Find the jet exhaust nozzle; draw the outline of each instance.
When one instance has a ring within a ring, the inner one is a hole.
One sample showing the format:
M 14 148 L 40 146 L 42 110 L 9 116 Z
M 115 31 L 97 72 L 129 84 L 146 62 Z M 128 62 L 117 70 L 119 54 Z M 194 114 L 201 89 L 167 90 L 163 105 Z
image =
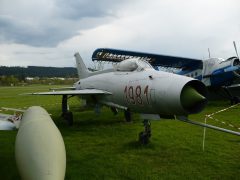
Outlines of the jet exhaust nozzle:
M 182 90 L 180 98 L 181 98 L 181 103 L 184 109 L 189 113 L 197 113 L 203 110 L 207 103 L 207 97 L 206 99 L 207 92 L 206 88 L 201 82 L 197 81 L 191 81 L 185 85 Z

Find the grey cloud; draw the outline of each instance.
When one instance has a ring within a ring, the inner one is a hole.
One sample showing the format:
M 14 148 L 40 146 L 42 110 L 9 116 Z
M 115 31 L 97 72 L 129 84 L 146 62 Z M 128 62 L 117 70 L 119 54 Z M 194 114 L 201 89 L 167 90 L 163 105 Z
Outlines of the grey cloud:
M 34 27 L 34 25 L 21 22 L 16 19 L 5 18 L 0 17 L 0 38 L 2 42 L 2 43 L 7 42 L 12 42 L 22 44 L 26 44 L 34 46 L 54 46 L 59 42 L 63 40 L 76 34 L 76 32 L 74 32 L 74 29 L 68 30 L 60 25 L 56 26 L 52 25 L 44 25 L 46 26 L 39 25 L 38 27 Z
M 46 14 L 39 15 L 39 10 L 35 16 L 34 11 L 35 6 L 31 12 L 29 7 L 27 8 L 28 12 L 23 13 L 23 9 L 26 7 L 17 7 L 22 10 L 19 13 L 14 11 L 15 9 L 10 10 L 6 10 L 10 4 L 4 5 L 6 6 L 0 8 L 4 12 L 9 14 L 0 15 L 0 43 L 15 43 L 24 44 L 32 46 L 43 47 L 54 47 L 62 41 L 70 38 L 78 34 L 80 30 L 91 28 L 103 23 L 107 23 L 109 18 L 107 17 L 114 17 L 113 8 L 119 8 L 126 1 L 122 1 L 118 3 L 108 0 L 97 1 L 89 0 L 71 0 L 67 1 L 61 0 L 57 0 L 53 3 L 53 7 L 43 11 Z M 36 7 L 39 8 L 45 8 L 43 7 Z M 22 4 L 17 4 L 20 6 Z
M 112 16 L 114 15 L 111 10 L 116 8 L 117 6 L 119 7 L 127 1 L 121 1 L 121 3 L 116 3 L 116 1 L 106 0 L 97 1 L 95 0 L 81 1 L 83 0 L 70 0 L 66 1 L 62 0 L 58 0 L 60 1 L 57 1 L 56 5 L 58 9 L 58 13 L 63 17 L 65 18 L 76 19 L 80 19 L 86 17 L 97 17 Z

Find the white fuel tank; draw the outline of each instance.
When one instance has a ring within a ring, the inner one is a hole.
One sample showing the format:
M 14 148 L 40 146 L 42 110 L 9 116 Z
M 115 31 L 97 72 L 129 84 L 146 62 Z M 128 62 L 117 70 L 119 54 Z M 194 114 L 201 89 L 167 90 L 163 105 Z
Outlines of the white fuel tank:
M 66 155 L 64 143 L 63 139 L 58 129 L 45 109 L 41 107 L 35 106 L 29 108 L 23 115 L 22 119 L 16 139 L 15 148 L 15 153 L 16 161 L 19 172 L 22 179 L 27 180 L 63 180 L 65 176 L 66 162 Z

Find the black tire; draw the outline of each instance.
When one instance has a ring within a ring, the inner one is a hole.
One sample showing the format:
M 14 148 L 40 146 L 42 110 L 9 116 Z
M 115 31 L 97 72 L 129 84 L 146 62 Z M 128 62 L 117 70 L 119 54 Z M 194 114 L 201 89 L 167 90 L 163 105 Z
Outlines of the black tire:
M 144 132 L 140 132 L 139 135 L 139 142 L 144 145 L 148 144 L 149 142 L 149 136 Z
M 234 96 L 231 100 L 231 105 L 237 104 L 240 103 L 240 97 L 238 96 Z
M 125 110 L 124 113 L 125 118 L 126 122 L 131 122 L 132 120 L 132 118 L 130 110 Z
M 67 112 L 66 114 L 65 112 L 64 118 L 67 122 L 68 125 L 71 126 L 73 125 L 73 116 L 72 112 Z

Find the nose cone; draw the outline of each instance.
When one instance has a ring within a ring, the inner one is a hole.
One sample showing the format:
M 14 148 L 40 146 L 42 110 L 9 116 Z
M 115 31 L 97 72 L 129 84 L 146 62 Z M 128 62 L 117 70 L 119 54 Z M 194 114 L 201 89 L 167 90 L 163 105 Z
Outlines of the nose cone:
M 191 113 L 196 113 L 201 111 L 206 104 L 207 103 L 207 99 L 194 88 L 190 86 L 185 86 L 181 94 L 181 102 L 184 109 Z

